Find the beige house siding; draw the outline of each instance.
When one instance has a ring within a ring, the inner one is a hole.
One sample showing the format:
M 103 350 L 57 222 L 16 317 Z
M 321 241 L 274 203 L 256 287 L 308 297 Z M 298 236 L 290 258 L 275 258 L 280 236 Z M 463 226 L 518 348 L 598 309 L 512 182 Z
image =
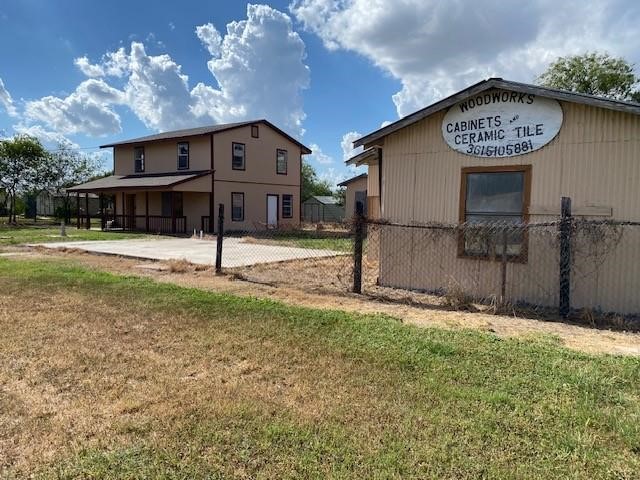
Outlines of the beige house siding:
M 461 168 L 476 166 L 531 165 L 531 223 L 557 218 L 561 196 L 571 196 L 574 214 L 592 218 L 640 221 L 640 116 L 568 102 L 560 102 L 564 113 L 563 125 L 557 137 L 540 150 L 524 155 L 499 159 L 478 158 L 456 152 L 445 143 L 441 131 L 444 110 L 385 137 L 383 149 L 383 219 L 398 223 L 459 222 Z M 498 262 L 458 258 L 455 238 L 442 238 L 426 252 L 417 234 L 407 229 L 400 234 L 382 231 L 381 247 L 380 282 L 385 285 L 434 290 L 446 287 L 448 276 L 455 274 L 465 290 L 480 295 L 496 292 L 495 280 L 500 278 Z M 640 253 L 633 245 L 623 242 L 599 270 L 573 286 L 572 307 L 596 307 L 628 313 L 640 311 Z M 557 261 L 545 239 L 532 235 L 529 244 L 529 257 L 526 264 L 508 264 L 509 289 L 507 295 L 510 299 L 557 305 Z M 401 261 L 400 255 L 407 256 L 407 245 L 411 245 L 411 261 Z M 369 180 L 374 182 L 375 174 L 370 168 Z M 399 269 L 399 265 L 409 266 L 408 271 Z
M 214 135 L 214 167 L 216 180 L 225 181 L 255 182 L 269 184 L 300 186 L 300 168 L 301 154 L 300 147 L 267 126 L 260 123 L 259 128 L 259 138 L 251 138 L 251 126 L 224 131 Z M 245 170 L 232 170 L 232 146 L 234 142 L 245 144 Z M 276 174 L 276 149 L 284 149 L 288 152 L 287 175 Z
M 368 185 L 368 177 L 364 177 L 353 181 L 348 184 L 346 188 L 345 203 L 345 219 L 351 218 L 355 213 L 355 196 L 356 192 L 361 191 L 367 191 Z
M 114 174 L 119 175 L 128 175 L 136 173 L 134 167 L 134 147 L 143 145 L 145 156 L 145 167 L 144 174 L 157 173 L 164 173 L 177 171 L 177 144 L 184 141 L 189 143 L 189 168 L 181 172 L 210 170 L 210 135 L 204 136 L 195 136 L 178 139 L 163 140 L 145 143 L 138 145 L 123 145 L 114 147 Z

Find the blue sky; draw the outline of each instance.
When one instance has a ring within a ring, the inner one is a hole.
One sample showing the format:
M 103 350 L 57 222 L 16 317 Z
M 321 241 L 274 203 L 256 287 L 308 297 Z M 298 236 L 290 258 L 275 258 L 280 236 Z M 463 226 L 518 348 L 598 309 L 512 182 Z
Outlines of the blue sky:
M 66 139 L 86 151 L 103 143 L 163 130 L 266 116 L 316 151 L 310 160 L 319 173 L 334 182 L 356 173 L 342 165 L 349 141 L 490 75 L 530 82 L 557 56 L 599 49 L 640 62 L 639 2 L 620 0 L 505 2 L 501 1 L 369 0 L 314 0 L 274 1 L 262 6 L 238 1 L 150 1 L 4 0 L 0 5 L 0 132 L 8 136 L 20 131 L 35 134 L 51 144 Z M 108 152 L 102 152 L 109 167 Z

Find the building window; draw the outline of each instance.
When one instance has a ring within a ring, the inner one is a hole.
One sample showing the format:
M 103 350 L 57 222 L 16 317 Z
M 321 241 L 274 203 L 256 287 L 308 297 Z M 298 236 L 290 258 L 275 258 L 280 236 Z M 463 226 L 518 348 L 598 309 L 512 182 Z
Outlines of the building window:
M 134 147 L 134 171 L 137 173 L 144 172 L 145 168 L 145 162 L 144 147 Z
M 172 198 L 175 211 L 175 216 L 179 217 L 183 216 L 183 199 L 182 192 L 161 192 L 161 210 L 162 216 L 171 217 L 172 213 Z
M 459 253 L 463 256 L 490 258 L 501 258 L 506 242 L 506 252 L 510 260 L 526 261 L 526 230 L 518 226 L 528 221 L 527 217 L 530 194 L 531 166 L 509 166 L 507 167 L 471 167 L 462 169 L 460 219 L 466 226 L 461 233 L 459 241 Z
M 259 126 L 257 125 L 252 125 L 251 128 L 251 134 L 252 138 L 259 138 Z
M 292 218 L 293 216 L 293 195 L 288 194 L 284 194 L 282 197 L 282 217 L 285 218 Z
M 244 193 L 238 192 L 232 192 L 232 221 L 237 221 L 239 222 L 244 221 Z
M 245 144 L 239 143 L 232 143 L 232 169 L 237 170 L 245 170 Z
M 277 170 L 277 174 L 281 174 L 286 175 L 287 173 L 287 151 L 282 149 L 277 149 L 277 166 L 276 164 Z
M 189 142 L 179 142 L 177 145 L 177 170 L 189 169 Z

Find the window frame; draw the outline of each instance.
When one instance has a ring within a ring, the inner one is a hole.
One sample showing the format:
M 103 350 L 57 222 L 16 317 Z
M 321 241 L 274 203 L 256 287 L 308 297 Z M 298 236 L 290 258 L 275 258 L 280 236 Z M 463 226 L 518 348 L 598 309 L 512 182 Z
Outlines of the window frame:
M 246 145 L 245 143 L 237 142 L 232 142 L 232 170 L 243 171 L 247 170 L 246 169 Z M 236 145 L 242 145 L 243 147 L 243 163 L 242 168 L 237 167 L 236 168 L 234 164 L 235 148 Z
M 251 137 L 254 138 L 259 138 L 259 126 L 258 124 L 254 124 L 252 125 L 251 126 Z
M 231 204 L 230 202 L 231 210 L 231 221 L 234 222 L 244 222 L 245 218 L 245 193 L 243 192 L 231 192 Z M 241 195 L 242 201 L 242 214 L 240 218 L 234 217 L 234 195 Z
M 467 174 L 495 173 L 504 173 L 523 172 L 523 189 L 522 220 L 523 224 L 529 224 L 529 214 L 531 191 L 531 177 L 532 167 L 529 163 L 528 165 L 507 165 L 463 167 L 461 171 L 459 209 L 459 221 L 462 225 L 466 220 Z M 494 255 L 474 255 L 470 254 L 465 251 L 465 239 L 463 230 L 459 230 L 458 235 L 458 249 L 457 256 L 460 258 L 501 261 L 501 257 Z M 528 259 L 528 229 L 525 228 L 523 232 L 521 247 L 519 255 L 507 255 L 507 261 L 514 263 L 527 263 Z
M 177 170 L 188 170 L 190 166 L 190 146 L 188 141 L 180 141 L 182 142 L 177 142 Z M 186 162 L 186 166 L 182 167 L 180 165 L 180 157 L 185 155 L 180 155 L 180 146 L 182 145 L 186 145 L 187 147 Z
M 292 194 L 282 194 L 282 218 L 285 219 L 289 219 L 293 218 L 293 201 L 294 195 Z M 285 201 L 286 197 L 290 199 L 290 211 L 289 215 L 285 214 Z
M 279 175 L 287 175 L 288 173 L 288 151 L 285 149 L 277 148 L 276 151 L 276 174 Z M 279 155 L 282 151 L 284 154 L 284 172 L 279 171 Z
M 133 149 L 134 171 L 134 173 L 144 173 L 145 171 L 145 165 L 146 161 L 145 156 L 145 150 L 144 146 L 134 146 Z M 140 151 L 142 152 L 141 163 L 141 168 L 138 168 L 137 156 L 135 155 Z

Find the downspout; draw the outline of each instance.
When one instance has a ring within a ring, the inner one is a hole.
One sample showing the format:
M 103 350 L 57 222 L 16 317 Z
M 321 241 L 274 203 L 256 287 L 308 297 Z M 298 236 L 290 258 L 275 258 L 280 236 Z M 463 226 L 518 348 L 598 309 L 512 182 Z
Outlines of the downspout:
M 378 170 L 379 195 L 379 205 L 380 219 L 384 219 L 383 210 L 383 183 L 382 179 L 383 173 L 383 152 L 382 148 L 378 148 L 378 161 L 379 165 Z

